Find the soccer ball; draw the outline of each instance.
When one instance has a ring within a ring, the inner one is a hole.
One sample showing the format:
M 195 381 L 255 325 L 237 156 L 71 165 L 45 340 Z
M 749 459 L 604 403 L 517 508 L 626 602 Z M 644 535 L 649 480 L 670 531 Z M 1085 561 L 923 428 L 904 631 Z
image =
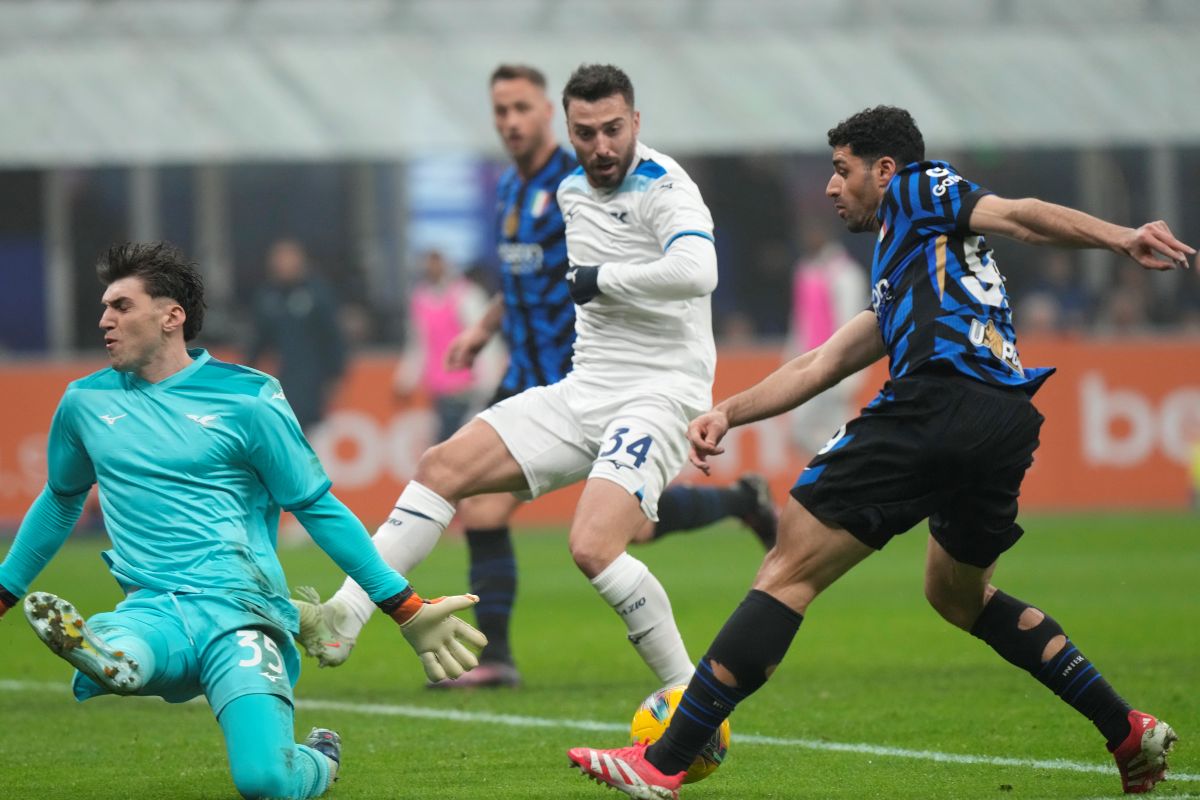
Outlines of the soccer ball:
M 686 689 L 686 685 L 681 684 L 658 690 L 648 697 L 635 712 L 631 725 L 631 743 L 643 742 L 650 743 L 659 739 L 670 724 L 671 719 Z M 683 783 L 699 782 L 713 773 L 725 759 L 730 742 L 730 726 L 728 720 L 724 721 L 688 769 Z

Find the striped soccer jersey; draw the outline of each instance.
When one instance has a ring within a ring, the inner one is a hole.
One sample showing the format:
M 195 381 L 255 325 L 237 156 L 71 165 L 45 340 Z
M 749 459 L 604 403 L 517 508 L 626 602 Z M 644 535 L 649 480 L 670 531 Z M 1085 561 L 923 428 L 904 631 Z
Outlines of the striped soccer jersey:
M 1020 360 L 1004 281 L 984 237 L 969 230 L 970 215 L 980 197 L 991 193 L 961 176 L 945 161 L 926 161 L 907 165 L 890 180 L 878 213 L 880 228 L 871 270 L 872 303 L 889 357 L 890 377 L 897 378 L 919 370 L 948 369 L 992 385 L 1021 387 L 1032 395 L 1054 369 L 1025 367 Z
M 575 331 L 575 310 L 566 281 L 567 251 L 563 217 L 555 194 L 559 183 L 576 168 L 577 162 L 571 154 L 559 147 L 537 174 L 526 182 L 512 166 L 501 177 L 497 190 L 496 237 L 501 268 L 504 311 L 502 332 L 510 355 L 509 366 L 499 386 L 503 392 L 513 394 L 535 386 L 556 383 L 570 370 Z

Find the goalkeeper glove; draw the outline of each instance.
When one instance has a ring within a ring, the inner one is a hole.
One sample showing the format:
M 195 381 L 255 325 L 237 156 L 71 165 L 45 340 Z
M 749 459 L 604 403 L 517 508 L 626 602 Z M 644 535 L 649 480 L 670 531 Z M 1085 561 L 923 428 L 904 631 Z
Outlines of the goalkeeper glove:
M 600 294 L 598 286 L 598 274 L 601 266 L 581 266 L 570 264 L 566 276 L 569 286 L 569 292 L 573 301 L 579 305 L 585 304 Z
M 446 678 L 456 678 L 478 665 L 478 657 L 464 643 L 480 648 L 487 644 L 487 638 L 479 631 L 452 614 L 478 603 L 479 597 L 469 594 L 423 600 L 411 588 L 377 605 L 400 625 L 402 634 L 419 656 L 429 680 L 435 683 Z
M 0 586 L 0 617 L 2 617 L 7 611 L 18 603 L 19 599 L 2 586 Z

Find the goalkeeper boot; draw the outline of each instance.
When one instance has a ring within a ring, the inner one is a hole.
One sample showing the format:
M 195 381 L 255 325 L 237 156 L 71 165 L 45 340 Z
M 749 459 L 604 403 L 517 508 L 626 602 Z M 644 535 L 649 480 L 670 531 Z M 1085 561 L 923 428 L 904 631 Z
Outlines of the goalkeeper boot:
M 582 747 L 570 749 L 568 753 L 571 765 L 596 782 L 617 789 L 630 797 L 640 800 L 679 800 L 678 790 L 686 775 L 686 770 L 673 775 L 665 775 L 645 758 L 647 743 L 642 742 L 620 749 L 600 750 Z
M 292 603 L 299 613 L 299 633 L 295 638 L 307 654 L 317 660 L 320 667 L 337 667 L 347 660 L 356 642 L 356 635 L 348 635 L 341 632 L 353 626 L 346 609 L 331 601 L 322 603 L 316 590 L 311 587 L 297 587 L 295 593 L 301 599 L 293 599 Z
M 1148 714 L 1132 709 L 1127 716 L 1131 729 L 1125 740 L 1111 751 L 1121 776 L 1123 791 L 1127 793 L 1142 793 L 1151 791 L 1155 784 L 1166 779 L 1167 765 L 1167 755 L 1178 738 L 1172 727 Z
M 307 736 L 304 744 L 310 748 L 322 754 L 329 763 L 329 777 L 327 785 L 327 790 L 337 780 L 340 767 L 341 753 L 341 745 L 340 736 L 334 731 L 324 728 L 314 727 Z
M 42 592 L 29 594 L 24 600 L 24 613 L 36 634 L 54 653 L 70 663 L 79 671 L 110 692 L 118 694 L 134 694 L 143 686 L 144 677 L 137 661 L 126 655 L 123 651 L 111 648 L 104 639 L 93 631 L 71 603 L 52 594 Z

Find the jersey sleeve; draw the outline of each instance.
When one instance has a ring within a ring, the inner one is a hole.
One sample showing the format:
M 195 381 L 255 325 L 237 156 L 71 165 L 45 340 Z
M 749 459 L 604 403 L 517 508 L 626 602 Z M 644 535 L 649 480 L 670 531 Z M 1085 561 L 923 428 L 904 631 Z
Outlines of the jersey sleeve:
M 277 381 L 271 378 L 251 402 L 248 430 L 249 439 L 247 443 L 250 463 L 275 502 L 286 510 L 302 508 L 312 503 L 330 488 L 331 482 L 303 433 L 300 426 Z
M 96 480 L 94 466 L 86 450 L 79 432 L 79 408 L 72 390 L 68 389 L 61 400 L 52 420 L 47 445 L 47 485 L 54 494 L 67 497 L 87 492 Z
M 944 162 L 926 162 L 921 169 L 901 174 L 893 191 L 899 213 L 909 216 L 912 226 L 924 232 L 937 234 L 968 233 L 971 213 L 979 198 L 992 192 L 965 178 Z
M 643 199 L 642 213 L 664 253 L 668 252 L 673 243 L 685 237 L 695 236 L 714 242 L 712 217 L 695 183 L 685 176 L 667 173 L 654 182 L 647 190 Z

